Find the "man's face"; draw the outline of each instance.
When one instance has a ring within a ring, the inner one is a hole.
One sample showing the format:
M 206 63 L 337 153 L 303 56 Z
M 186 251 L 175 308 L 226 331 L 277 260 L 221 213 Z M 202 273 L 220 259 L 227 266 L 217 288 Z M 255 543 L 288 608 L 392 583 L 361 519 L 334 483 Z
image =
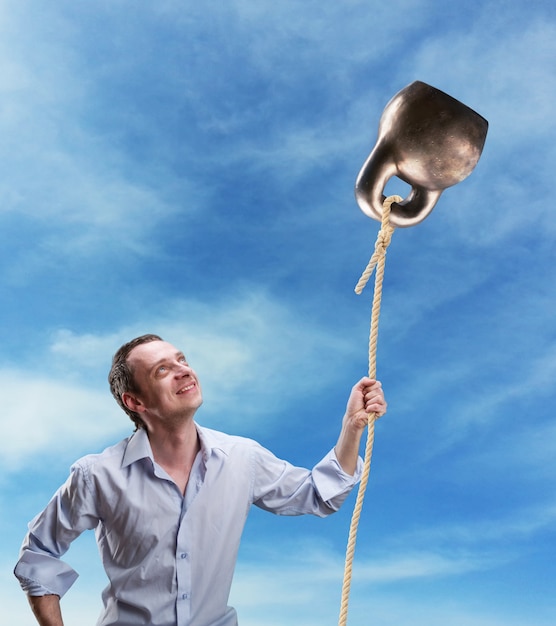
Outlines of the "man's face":
M 192 417 L 202 402 L 202 393 L 196 374 L 188 364 L 184 354 L 169 343 L 162 341 L 152 341 L 135 347 L 130 353 L 127 360 L 133 373 L 136 386 L 139 391 L 135 394 L 130 394 L 137 403 L 135 409 L 147 423 L 153 420 L 169 421 Z

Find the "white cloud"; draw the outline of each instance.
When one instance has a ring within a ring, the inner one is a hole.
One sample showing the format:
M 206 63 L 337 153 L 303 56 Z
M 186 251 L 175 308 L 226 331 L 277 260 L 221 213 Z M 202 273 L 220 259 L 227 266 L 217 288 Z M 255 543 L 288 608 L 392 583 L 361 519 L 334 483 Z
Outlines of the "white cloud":
M 409 601 L 405 584 L 410 581 L 425 581 L 442 580 L 444 590 L 452 578 L 457 587 L 458 576 L 494 568 L 503 561 L 485 555 L 483 551 L 463 553 L 427 550 L 418 551 L 410 549 L 406 551 L 391 551 L 388 557 L 364 560 L 357 556 L 354 566 L 349 609 L 350 623 L 366 623 L 369 619 L 378 624 L 415 624 L 427 626 L 449 623 L 500 626 L 514 623 L 489 614 L 488 607 L 468 609 L 460 598 L 444 602 L 431 598 L 430 593 L 420 598 L 411 592 L 414 601 Z M 238 610 L 241 621 L 249 626 L 263 623 L 275 626 L 291 623 L 313 626 L 324 623 L 333 623 L 339 613 L 344 560 L 322 545 L 318 546 L 310 540 L 285 544 L 261 545 L 257 562 L 240 560 L 233 587 L 231 602 Z M 424 618 L 416 617 L 415 602 L 419 603 L 419 612 Z
M 409 550 L 402 555 L 396 555 L 387 559 L 364 563 L 354 563 L 354 576 L 359 582 L 377 584 L 389 584 L 404 580 L 420 578 L 452 576 L 485 569 L 489 569 L 499 564 L 498 560 L 489 558 L 482 555 L 463 554 L 449 555 L 431 552 L 418 552 Z
M 511 11 L 500 13 L 496 8 L 496 3 L 486 3 L 477 15 L 472 28 L 456 32 L 439 30 L 422 42 L 413 59 L 414 73 L 441 81 L 436 87 L 454 90 L 454 95 L 486 117 L 491 124 L 489 134 L 509 145 L 532 137 L 547 138 L 546 131 L 554 126 L 551 103 L 556 82 L 552 70 L 552 60 L 556 51 L 554 23 L 529 10 L 525 4 L 513 6 Z M 438 63 L 438 58 L 443 58 L 443 63 Z
M 160 221 L 178 211 L 182 214 L 193 211 L 203 204 L 203 191 L 192 183 L 184 173 L 178 176 L 153 156 L 148 166 L 140 163 L 133 151 L 127 152 L 113 136 L 93 119 L 98 105 L 98 88 L 102 81 L 102 70 L 88 63 L 86 40 L 74 45 L 79 22 L 74 22 L 62 7 L 51 7 L 29 21 L 24 18 L 25 12 L 13 5 L 0 25 L 0 63 L 2 103 L 0 110 L 0 128 L 3 138 L 0 155 L 3 176 L 0 182 L 0 218 L 24 224 L 27 219 L 40 233 L 30 235 L 34 228 L 19 227 L 23 237 L 32 237 L 8 271 L 12 279 L 27 280 L 55 259 L 76 266 L 83 257 L 88 260 L 106 255 L 152 255 L 158 251 L 154 239 L 145 246 L 145 240 Z M 125 70 L 112 60 L 114 74 Z M 110 110 L 115 116 L 120 110 L 115 106 Z M 183 197 L 188 197 L 187 206 L 183 206 Z
M 440 411 L 441 420 L 436 423 L 435 437 L 429 448 L 429 454 L 443 453 L 457 442 L 467 439 L 474 439 L 479 429 L 488 442 L 488 450 L 474 446 L 475 454 L 471 453 L 471 457 L 482 464 L 492 465 L 492 469 L 513 466 L 520 467 L 522 477 L 532 471 L 551 476 L 556 472 L 554 426 L 546 402 L 551 400 L 554 394 L 554 378 L 556 370 L 555 346 L 548 344 L 540 354 L 524 355 L 524 348 L 521 341 L 516 341 L 516 345 L 509 348 L 504 358 L 522 362 L 514 368 L 504 368 L 503 372 L 489 372 L 493 367 L 492 354 L 477 355 L 475 362 L 466 361 L 445 372 L 436 369 L 429 382 L 415 389 L 415 397 L 422 395 L 440 397 L 441 393 L 451 389 L 455 395 L 463 380 L 465 385 L 477 386 L 472 393 L 463 392 L 458 403 L 450 412 L 449 421 Z M 474 383 L 477 371 L 484 382 L 479 386 Z M 497 433 L 496 439 L 491 440 L 487 437 L 494 429 Z M 513 426 L 497 432 L 504 424 Z
M 54 333 L 48 348 L 53 358 L 66 365 L 68 369 L 77 366 L 83 368 L 97 368 L 110 362 L 110 358 L 118 341 L 116 334 L 112 334 L 100 336 L 89 333 L 79 334 L 67 329 L 60 329 Z
M 313 396 L 326 388 L 337 375 L 337 369 L 323 366 L 323 358 L 333 362 L 351 352 L 352 348 L 346 340 L 333 336 L 310 319 L 300 319 L 283 304 L 262 291 L 245 289 L 238 293 L 212 302 L 181 299 L 170 300 L 159 304 L 165 315 L 142 320 L 115 333 L 123 342 L 145 332 L 154 332 L 184 350 L 192 365 L 199 375 L 204 392 L 205 402 L 202 413 L 225 428 L 244 427 L 265 428 L 259 418 L 275 415 L 284 408 L 294 406 L 306 395 Z M 76 336 L 75 341 L 81 345 L 82 339 Z
M 5 471 L 13 471 L 21 468 L 26 460 L 36 454 L 56 455 L 66 450 L 80 450 L 112 435 L 121 434 L 127 425 L 125 415 L 119 415 L 116 406 L 108 395 L 86 387 L 46 377 L 30 370 L 4 370 L 0 370 L 0 393 L 3 399 L 3 407 L 0 422 L 4 434 L 4 444 L 1 462 Z

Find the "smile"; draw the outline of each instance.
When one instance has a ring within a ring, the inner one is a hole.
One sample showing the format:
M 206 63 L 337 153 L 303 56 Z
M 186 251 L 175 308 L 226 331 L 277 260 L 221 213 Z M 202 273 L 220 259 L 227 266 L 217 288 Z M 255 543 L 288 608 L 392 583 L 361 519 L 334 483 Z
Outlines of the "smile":
M 191 383 L 191 384 L 184 387 L 177 391 L 177 395 L 179 395 L 187 392 L 195 388 L 196 387 L 196 383 Z

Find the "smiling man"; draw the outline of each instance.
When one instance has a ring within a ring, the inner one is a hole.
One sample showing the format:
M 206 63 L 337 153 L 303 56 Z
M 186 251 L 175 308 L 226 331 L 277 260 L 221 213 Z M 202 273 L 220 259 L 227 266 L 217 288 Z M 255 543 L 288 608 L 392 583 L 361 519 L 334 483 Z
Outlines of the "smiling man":
M 87 456 L 75 463 L 65 484 L 57 491 L 45 510 L 31 522 L 15 570 L 40 626 L 63 626 L 59 600 L 77 579 L 77 573 L 61 559 L 75 538 L 88 529 L 94 529 L 109 584 L 103 593 L 104 607 L 97 626 L 233 626 L 238 623 L 235 610 L 227 605 L 240 539 L 251 504 L 279 515 L 329 515 L 338 509 L 358 480 L 361 467 L 358 450 L 369 413 L 385 414 L 386 404 L 380 383 L 364 377 L 352 388 L 336 446 L 311 471 L 285 462 L 252 440 L 203 428 L 193 419 L 202 402 L 202 390 L 196 375 L 182 352 L 156 335 L 143 335 L 122 346 L 114 356 L 109 378 L 112 395 L 137 426 L 133 435 L 101 453 Z

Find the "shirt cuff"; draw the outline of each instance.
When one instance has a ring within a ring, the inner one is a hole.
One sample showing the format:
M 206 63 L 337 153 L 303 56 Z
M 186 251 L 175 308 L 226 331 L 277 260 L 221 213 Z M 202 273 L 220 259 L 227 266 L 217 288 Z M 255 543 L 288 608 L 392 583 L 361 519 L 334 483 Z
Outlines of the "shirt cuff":
M 23 590 L 30 596 L 57 595 L 61 598 L 78 578 L 78 573 L 61 560 L 52 556 L 29 551 L 25 551 L 22 555 L 15 568 L 14 573 L 18 579 Z
M 361 477 L 363 468 L 363 460 L 358 456 L 356 472 L 353 476 L 345 472 L 342 468 L 333 449 L 313 468 L 313 478 L 316 486 L 322 499 L 335 509 L 339 507 L 353 488 L 359 481 Z

